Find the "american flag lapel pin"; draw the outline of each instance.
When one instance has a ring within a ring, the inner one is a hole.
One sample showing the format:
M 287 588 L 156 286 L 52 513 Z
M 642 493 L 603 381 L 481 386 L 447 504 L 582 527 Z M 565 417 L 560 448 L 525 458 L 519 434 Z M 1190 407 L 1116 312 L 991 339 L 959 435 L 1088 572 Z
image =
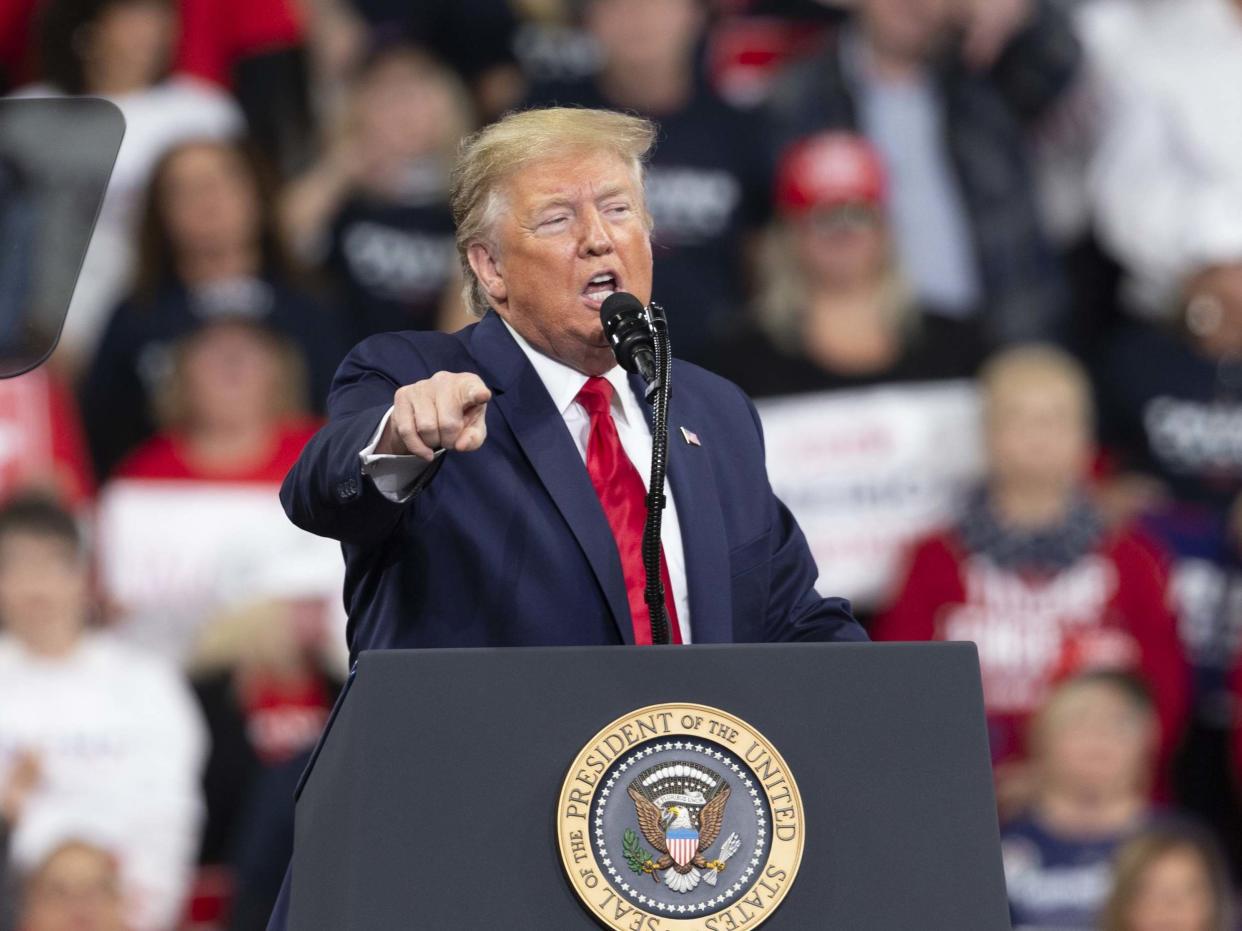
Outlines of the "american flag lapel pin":
M 680 430 L 686 443 L 689 445 L 697 447 L 701 447 L 701 442 L 697 434 L 681 425 Z

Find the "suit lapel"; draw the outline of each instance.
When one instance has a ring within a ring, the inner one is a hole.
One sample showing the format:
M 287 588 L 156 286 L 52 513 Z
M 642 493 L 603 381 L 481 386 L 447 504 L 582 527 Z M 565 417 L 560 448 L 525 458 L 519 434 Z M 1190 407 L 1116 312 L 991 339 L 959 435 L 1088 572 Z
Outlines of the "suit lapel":
M 494 393 L 492 404 L 508 424 L 522 450 L 583 551 L 600 586 L 624 642 L 633 644 L 633 633 L 624 578 L 612 533 L 576 446 L 541 380 L 497 315 L 492 311 L 477 325 L 471 339 L 470 351 L 483 370 L 481 374 Z
M 729 575 L 728 547 L 716 484 L 708 451 L 704 446 L 692 446 L 684 440 L 680 428 L 695 429 L 692 414 L 687 412 L 674 380 L 669 413 L 668 479 L 677 511 L 685 560 L 693 642 L 699 643 L 727 643 L 733 640 L 731 593 L 728 583 Z M 631 376 L 631 385 L 640 400 L 650 425 L 651 409 L 643 398 L 642 382 L 635 376 Z M 713 438 L 704 436 L 700 442 L 710 444 Z

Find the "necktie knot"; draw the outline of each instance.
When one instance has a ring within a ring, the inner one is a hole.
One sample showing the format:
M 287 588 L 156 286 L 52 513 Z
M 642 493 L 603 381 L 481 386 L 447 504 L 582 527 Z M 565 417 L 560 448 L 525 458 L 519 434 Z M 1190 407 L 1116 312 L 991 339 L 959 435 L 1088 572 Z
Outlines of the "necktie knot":
M 593 419 L 598 416 L 610 415 L 613 390 L 611 383 L 605 378 L 598 376 L 591 376 L 586 382 L 576 397 L 578 401 Z

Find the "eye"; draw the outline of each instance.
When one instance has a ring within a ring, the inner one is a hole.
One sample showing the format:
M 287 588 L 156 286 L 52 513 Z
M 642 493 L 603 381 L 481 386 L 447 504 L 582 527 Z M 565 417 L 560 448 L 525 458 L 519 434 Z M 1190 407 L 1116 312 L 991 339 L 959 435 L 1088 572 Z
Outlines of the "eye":
M 631 212 L 631 206 L 627 203 L 622 202 L 608 205 L 604 208 L 604 212 L 611 217 L 623 217 L 627 215 Z
M 568 221 L 569 217 L 565 214 L 556 214 L 540 221 L 538 225 L 539 229 L 547 229 L 554 230 L 563 227 Z

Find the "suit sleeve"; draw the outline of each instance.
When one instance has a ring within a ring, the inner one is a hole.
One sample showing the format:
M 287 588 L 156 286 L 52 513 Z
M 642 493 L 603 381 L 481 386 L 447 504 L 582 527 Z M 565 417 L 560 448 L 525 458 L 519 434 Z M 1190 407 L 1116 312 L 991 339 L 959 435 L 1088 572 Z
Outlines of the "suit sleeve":
M 357 346 L 341 365 L 334 379 L 328 402 L 329 422 L 313 436 L 284 480 L 279 496 L 290 521 L 306 531 L 360 546 L 383 539 L 399 521 L 407 506 L 438 470 L 441 457 L 423 472 L 411 497 L 399 503 L 386 498 L 363 472 L 359 452 L 366 447 L 393 402 L 393 394 L 402 384 L 430 375 L 414 347 L 405 341 L 395 342 L 391 334 L 382 334 Z M 415 370 L 408 374 L 411 355 L 415 362 Z M 398 361 L 397 350 L 407 357 Z
M 865 642 L 869 638 L 852 615 L 849 601 L 839 597 L 823 597 L 815 590 L 818 569 L 804 535 L 793 516 L 767 483 L 765 473 L 765 488 L 770 516 L 769 524 L 772 542 L 770 595 L 765 623 L 765 640 L 772 642 L 801 641 L 830 641 Z M 753 404 L 745 399 L 763 447 L 762 425 Z

